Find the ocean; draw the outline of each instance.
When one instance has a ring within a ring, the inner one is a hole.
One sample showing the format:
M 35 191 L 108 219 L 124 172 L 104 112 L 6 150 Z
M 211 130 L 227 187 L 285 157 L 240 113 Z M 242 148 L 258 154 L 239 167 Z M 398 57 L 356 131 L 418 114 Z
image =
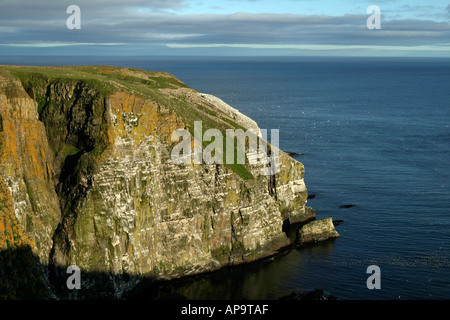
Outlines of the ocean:
M 271 260 L 225 269 L 209 274 L 171 282 L 166 290 L 194 299 L 276 299 L 297 290 L 322 289 L 341 300 L 406 299 L 411 300 L 450 299 L 450 59 L 403 58 L 223 57 L 61 57 L 0 57 L 0 64 L 43 65 L 63 65 L 106 64 L 169 72 L 196 90 L 217 96 L 253 119 L 264 129 L 279 129 L 281 150 L 299 153 L 295 158 L 305 165 L 305 182 L 309 193 L 316 197 L 307 201 L 317 212 L 317 219 L 329 217 L 344 222 L 335 228 L 341 235 L 338 239 L 303 248 L 290 248 Z M 380 289 L 368 289 L 366 282 L 369 276 L 366 269 L 373 264 L 380 268 Z M 355 205 L 349 208 L 339 207 L 347 204 Z

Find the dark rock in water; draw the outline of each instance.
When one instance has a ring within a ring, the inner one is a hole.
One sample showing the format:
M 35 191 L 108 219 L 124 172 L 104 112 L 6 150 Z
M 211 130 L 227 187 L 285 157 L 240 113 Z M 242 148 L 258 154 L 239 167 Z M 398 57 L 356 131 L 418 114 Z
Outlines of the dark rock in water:
M 356 206 L 355 204 L 348 204 L 344 205 L 341 205 L 340 208 L 350 208 Z
M 319 289 L 316 289 L 307 291 L 301 290 L 294 290 L 290 295 L 286 296 L 280 298 L 280 300 L 337 300 L 337 298 L 329 293 Z
M 343 223 L 345 221 L 341 220 L 334 220 L 332 221 L 334 226 L 337 226 Z
M 292 156 L 297 156 L 304 155 L 302 153 L 292 152 L 286 152 L 289 156 L 294 157 Z
M 325 291 L 318 289 L 312 291 L 307 293 L 301 297 L 301 300 L 336 300 L 336 298 L 329 294 L 323 292 Z
M 308 195 L 307 199 L 313 199 L 317 196 L 315 194 L 312 194 Z

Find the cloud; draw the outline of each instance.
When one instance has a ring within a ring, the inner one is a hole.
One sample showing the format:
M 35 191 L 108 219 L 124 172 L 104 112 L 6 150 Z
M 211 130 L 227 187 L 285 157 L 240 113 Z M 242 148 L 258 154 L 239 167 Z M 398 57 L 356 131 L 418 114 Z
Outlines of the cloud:
M 341 45 L 281 45 L 259 44 L 186 44 L 172 43 L 167 45 L 168 47 L 175 48 L 221 48 L 225 47 L 232 48 L 240 48 L 263 49 L 284 49 L 307 50 L 352 50 L 356 49 L 361 50 L 361 49 L 374 50 L 391 50 L 414 51 L 434 50 L 437 51 L 448 51 L 450 48 L 450 43 L 445 45 L 427 46 L 387 46 L 365 45 L 347 45 L 349 46 Z
M 46 48 L 56 47 L 79 46 L 111 46 L 128 45 L 125 43 L 93 43 L 71 42 L 30 42 L 28 43 L 16 43 L 0 44 L 0 46 L 7 47 L 13 47 L 36 48 Z
M 183 0 L 166 0 L 93 1 L 81 0 L 77 2 L 81 9 L 81 30 L 68 30 L 66 26 L 67 15 L 66 8 L 74 1 L 38 1 L 24 0 L 15 2 L 0 0 L 0 42 L 5 47 L 26 48 L 76 46 L 122 46 L 128 44 L 131 55 L 133 48 L 157 46 L 174 50 L 190 48 L 258 48 L 262 50 L 331 50 L 380 49 L 399 50 L 402 45 L 409 50 L 415 49 L 443 51 L 449 48 L 440 46 L 450 41 L 450 24 L 431 20 L 408 19 L 382 20 L 382 30 L 368 30 L 366 26 L 367 14 L 347 14 L 339 16 L 324 15 L 278 14 L 269 13 L 261 14 L 243 12 L 231 14 L 182 14 L 176 10 L 188 7 L 193 4 Z M 450 13 L 450 5 L 445 9 Z M 419 9 L 410 6 L 409 9 Z

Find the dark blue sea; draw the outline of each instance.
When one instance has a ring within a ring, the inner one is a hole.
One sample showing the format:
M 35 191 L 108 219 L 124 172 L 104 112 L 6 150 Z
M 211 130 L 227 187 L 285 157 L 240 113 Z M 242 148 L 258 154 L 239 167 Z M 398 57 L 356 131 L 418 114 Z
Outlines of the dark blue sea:
M 305 180 L 309 194 L 317 195 L 307 203 L 316 210 L 318 219 L 329 217 L 345 221 L 336 228 L 342 237 L 335 240 L 304 248 L 291 248 L 273 260 L 232 268 L 174 283 L 170 289 L 191 299 L 276 299 L 295 290 L 322 289 L 340 299 L 450 299 L 450 59 L 360 58 L 226 58 L 83 57 L 0 57 L 0 64 L 49 65 L 62 64 L 107 64 L 169 72 L 199 91 L 215 95 L 255 120 L 263 129 L 280 129 L 280 149 L 301 154 L 294 157 L 305 165 Z M 381 289 L 367 289 L 367 268 L 376 264 L 381 270 Z M 339 208 L 346 204 L 354 204 L 352 208 Z

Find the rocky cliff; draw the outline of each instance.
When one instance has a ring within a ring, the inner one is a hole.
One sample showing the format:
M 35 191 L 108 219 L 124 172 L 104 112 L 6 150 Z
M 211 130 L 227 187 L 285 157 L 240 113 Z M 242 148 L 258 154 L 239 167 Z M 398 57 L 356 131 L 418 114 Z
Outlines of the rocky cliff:
M 170 139 L 174 130 L 185 127 L 193 135 L 194 121 L 202 121 L 204 130 L 215 127 L 220 130 L 257 127 L 256 123 L 214 97 L 196 92 L 169 74 L 135 69 L 101 66 L 77 67 L 30 67 L 0 66 L 0 249 L 6 251 L 27 246 L 40 262 L 43 282 L 49 289 L 50 295 L 65 296 L 64 288 L 67 265 L 77 265 L 82 271 L 82 292 L 89 289 L 92 296 L 101 289 L 106 294 L 118 296 L 132 288 L 143 278 L 172 278 L 216 270 L 222 267 L 248 262 L 270 255 L 291 242 L 283 230 L 283 224 L 302 221 L 314 217 L 314 211 L 306 206 L 307 192 L 303 179 L 305 167 L 283 152 L 279 153 L 280 172 L 273 176 L 261 175 L 262 164 L 175 164 L 171 159 L 171 151 L 175 143 Z

